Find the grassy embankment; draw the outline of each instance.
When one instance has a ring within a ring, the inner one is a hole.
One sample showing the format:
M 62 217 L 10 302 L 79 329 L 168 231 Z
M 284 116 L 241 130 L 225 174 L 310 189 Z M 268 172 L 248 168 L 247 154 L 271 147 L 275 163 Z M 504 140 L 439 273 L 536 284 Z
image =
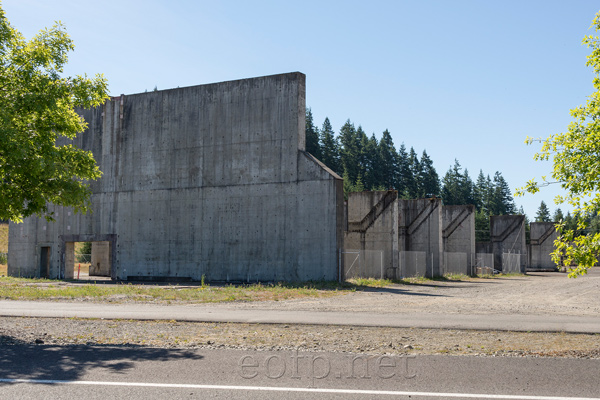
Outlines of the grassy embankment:
M 412 285 L 429 284 L 433 282 L 455 282 L 477 279 L 461 275 L 431 279 L 425 278 L 412 278 L 396 281 L 384 279 L 353 279 L 342 283 L 334 282 L 284 283 L 267 284 L 211 285 L 200 283 L 173 285 L 164 285 L 121 283 L 85 281 L 75 281 L 71 282 L 56 280 L 0 277 L 0 299 L 39 300 L 81 300 L 101 302 L 149 302 L 168 303 L 173 302 L 196 303 L 206 303 L 244 301 L 276 301 L 303 298 L 329 297 L 346 294 L 358 290 L 371 290 L 396 284 Z

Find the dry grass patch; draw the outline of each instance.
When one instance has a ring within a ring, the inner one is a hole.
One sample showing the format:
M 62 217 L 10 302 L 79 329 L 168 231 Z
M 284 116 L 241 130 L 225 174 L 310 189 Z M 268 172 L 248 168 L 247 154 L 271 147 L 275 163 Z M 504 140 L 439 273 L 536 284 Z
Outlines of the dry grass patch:
M 327 297 L 339 295 L 354 289 L 329 288 L 326 283 L 320 284 L 285 284 L 265 285 L 261 284 L 214 286 L 205 285 L 193 286 L 158 286 L 135 284 L 109 284 L 83 283 L 71 283 L 55 280 L 2 277 L 0 281 L 0 299 L 27 300 L 78 300 L 102 302 L 167 302 L 202 303 L 245 301 L 276 301 L 310 297 Z

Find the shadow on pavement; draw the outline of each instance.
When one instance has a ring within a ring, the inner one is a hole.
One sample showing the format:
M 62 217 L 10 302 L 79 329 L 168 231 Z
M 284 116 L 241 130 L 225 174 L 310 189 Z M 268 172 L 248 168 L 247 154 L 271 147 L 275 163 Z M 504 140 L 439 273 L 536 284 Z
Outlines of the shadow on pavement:
M 0 345 L 0 377 L 4 379 L 68 380 L 77 380 L 93 368 L 102 368 L 117 373 L 124 372 L 133 368 L 138 361 L 164 361 L 182 359 L 199 359 L 204 358 L 191 350 L 138 347 L 95 346 L 75 345 L 64 346 L 50 345 L 35 345 L 20 341 L 14 338 L 0 335 L 0 342 L 8 342 L 13 343 L 8 345 Z M 0 383 L 1 386 L 11 383 Z

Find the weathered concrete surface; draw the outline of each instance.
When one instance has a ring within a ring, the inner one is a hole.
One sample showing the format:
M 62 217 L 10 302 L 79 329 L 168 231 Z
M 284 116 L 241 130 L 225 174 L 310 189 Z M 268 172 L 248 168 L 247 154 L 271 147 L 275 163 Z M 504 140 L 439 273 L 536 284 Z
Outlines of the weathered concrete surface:
M 442 268 L 443 264 L 442 211 L 441 199 L 429 198 L 431 199 L 399 200 L 399 213 L 398 226 L 399 250 L 402 252 L 425 252 L 426 276 L 430 277 L 435 276 L 439 276 L 443 273 Z
M 490 221 L 491 239 L 494 256 L 494 268 L 501 271 L 507 272 L 503 262 L 503 255 L 509 254 L 513 256 L 519 254 L 519 272 L 526 273 L 527 257 L 527 252 L 525 232 L 525 217 L 522 215 L 502 215 L 500 216 L 491 216 Z
M 57 222 L 49 223 L 43 219 L 27 218 L 23 224 L 10 226 L 8 271 L 10 275 L 38 276 L 41 246 L 51 246 L 50 277 L 64 277 L 67 243 L 74 241 L 111 241 L 111 277 L 118 279 L 165 277 L 191 279 L 260 281 L 337 279 L 338 251 L 342 246 L 343 191 L 341 179 L 305 152 L 305 76 L 299 72 L 279 75 L 131 95 L 111 99 L 103 107 L 80 111 L 90 126 L 74 143 L 93 153 L 103 174 L 102 178 L 92 184 L 92 214 L 75 215 L 67 209 L 52 207 Z
M 558 234 L 555 228 L 555 224 L 551 222 L 532 222 L 530 225 L 530 242 L 528 254 L 529 260 L 528 269 L 537 270 L 556 270 L 557 268 L 556 264 L 552 261 L 550 254 L 555 250 L 554 246 L 554 242 L 557 238 Z
M 89 270 L 89 275 L 98 276 L 110 276 L 110 261 L 111 255 L 110 242 L 106 241 L 100 242 L 92 242 L 91 258 L 91 262 Z
M 347 205 L 347 231 L 344 237 L 344 250 L 360 250 L 360 270 L 347 271 L 348 265 L 345 265 L 344 278 L 348 278 L 353 276 L 397 279 L 398 261 L 398 211 L 397 192 L 393 190 L 388 191 L 368 191 L 349 194 Z
M 475 206 L 471 205 L 453 205 L 442 207 L 442 233 L 444 253 L 444 273 L 459 273 L 469 275 L 474 274 L 475 254 Z

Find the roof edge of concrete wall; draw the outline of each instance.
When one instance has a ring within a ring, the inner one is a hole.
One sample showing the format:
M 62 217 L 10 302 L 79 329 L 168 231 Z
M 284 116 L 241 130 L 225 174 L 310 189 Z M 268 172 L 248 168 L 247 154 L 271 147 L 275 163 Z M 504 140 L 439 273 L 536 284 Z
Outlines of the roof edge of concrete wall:
M 301 72 L 295 71 L 297 72 L 292 72 L 276 74 L 253 77 L 249 78 L 237 79 L 215 82 L 193 85 L 165 89 L 155 90 L 158 92 L 163 92 L 172 91 L 197 87 L 202 86 L 209 86 L 227 84 L 241 83 L 247 81 L 263 79 L 271 79 L 280 77 L 281 78 L 285 77 L 289 79 L 292 75 L 296 79 L 305 79 L 305 74 Z M 148 92 L 136 92 L 138 93 L 120 94 L 115 96 L 111 96 L 111 98 L 116 99 L 120 98 L 122 96 L 131 96 L 135 95 L 144 94 Z
M 299 150 L 300 152 L 306 156 L 306 157 L 314 162 L 324 170 L 330 174 L 334 179 L 343 180 L 343 178 L 341 177 L 336 173 L 328 167 L 321 161 L 308 152 L 304 150 Z

